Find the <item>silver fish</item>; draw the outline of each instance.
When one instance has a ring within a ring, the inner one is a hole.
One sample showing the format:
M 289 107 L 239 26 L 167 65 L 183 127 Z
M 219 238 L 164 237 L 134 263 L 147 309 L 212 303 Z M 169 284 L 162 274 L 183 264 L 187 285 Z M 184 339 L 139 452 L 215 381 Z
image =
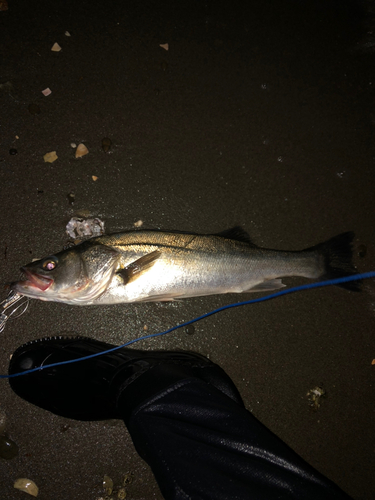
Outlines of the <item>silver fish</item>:
M 240 227 L 219 234 L 209 235 L 140 230 L 96 237 L 56 254 L 28 264 L 21 269 L 27 280 L 12 283 L 11 289 L 20 294 L 33 298 L 76 305 L 109 304 L 154 301 L 167 301 L 184 298 L 227 293 L 263 292 L 280 289 L 284 286 L 280 278 L 292 276 L 299 276 L 317 280 L 327 279 L 350 275 L 356 272 L 352 262 L 352 241 L 355 235 L 350 232 L 344 233 L 325 242 L 301 251 L 281 251 L 257 247 Z M 358 283 L 351 282 L 341 286 L 353 290 L 358 288 Z

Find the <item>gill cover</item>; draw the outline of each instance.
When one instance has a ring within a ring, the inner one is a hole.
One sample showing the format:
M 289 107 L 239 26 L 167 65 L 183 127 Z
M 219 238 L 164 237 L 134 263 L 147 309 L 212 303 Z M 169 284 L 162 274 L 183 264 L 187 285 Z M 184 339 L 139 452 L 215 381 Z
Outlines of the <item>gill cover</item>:
M 29 264 L 22 268 L 33 288 L 39 289 L 45 300 L 72 301 L 91 300 L 101 294 L 106 288 L 115 271 L 119 253 L 115 250 L 104 245 L 85 242 L 69 249 Z M 43 285 L 49 283 L 47 287 Z

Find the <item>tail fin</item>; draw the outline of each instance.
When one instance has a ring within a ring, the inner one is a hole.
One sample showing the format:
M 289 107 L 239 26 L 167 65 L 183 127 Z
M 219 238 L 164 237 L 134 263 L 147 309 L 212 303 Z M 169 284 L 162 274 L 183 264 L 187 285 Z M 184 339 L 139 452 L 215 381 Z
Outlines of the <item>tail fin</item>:
M 356 269 L 352 261 L 353 253 L 352 244 L 354 237 L 354 232 L 346 232 L 332 238 L 325 242 L 317 245 L 309 250 L 315 250 L 324 256 L 325 262 L 325 273 L 319 278 L 325 280 L 349 276 L 357 273 Z M 361 287 L 361 280 L 344 283 L 337 286 L 339 286 L 352 291 L 360 291 Z

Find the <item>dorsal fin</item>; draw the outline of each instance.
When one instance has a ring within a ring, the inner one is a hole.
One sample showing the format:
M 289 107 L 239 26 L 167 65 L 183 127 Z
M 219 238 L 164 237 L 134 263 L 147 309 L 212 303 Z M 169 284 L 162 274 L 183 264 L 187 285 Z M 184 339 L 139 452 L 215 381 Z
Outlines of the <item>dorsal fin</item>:
M 215 234 L 215 236 L 219 236 L 225 238 L 247 243 L 252 245 L 255 246 L 255 244 L 251 241 L 250 237 L 246 231 L 240 226 L 236 226 L 236 227 L 231 228 Z

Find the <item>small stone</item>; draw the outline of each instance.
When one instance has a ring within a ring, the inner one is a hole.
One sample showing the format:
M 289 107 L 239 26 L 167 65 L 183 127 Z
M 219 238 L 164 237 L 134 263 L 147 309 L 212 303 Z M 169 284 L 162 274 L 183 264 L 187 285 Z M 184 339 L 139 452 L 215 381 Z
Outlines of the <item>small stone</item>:
M 18 153 L 17 149 L 13 148 L 12 148 L 9 150 L 9 154 L 12 155 L 16 155 Z
M 0 458 L 2 458 L 6 460 L 10 460 L 14 458 L 18 455 L 18 447 L 16 443 L 12 440 L 5 434 L 5 435 L 0 436 Z
M 13 86 L 11 82 L 10 81 L 6 81 L 8 82 L 2 83 L 0 85 L 0 91 L 11 92 L 13 90 Z M 0 1 L 1 3 L 1 0 Z
M 73 148 L 76 148 L 77 147 L 76 143 L 73 142 L 69 145 Z
M 48 88 L 47 88 L 42 91 L 42 92 L 44 96 L 48 96 L 53 92 Z
M 28 111 L 33 115 L 40 114 L 41 111 L 39 106 L 37 104 L 33 103 L 30 103 L 28 107 Z
M 108 152 L 110 150 L 112 143 L 112 141 L 107 137 L 106 137 L 102 139 L 102 149 L 105 151 L 103 152 Z
M 326 398 L 327 396 L 326 390 L 321 387 L 317 386 L 308 391 L 306 395 L 309 401 L 309 404 L 313 409 L 315 411 L 320 407 L 322 398 Z
M 103 486 L 107 495 L 109 496 L 112 494 L 113 488 L 113 481 L 109 476 L 105 475 L 103 479 Z
M 93 181 L 97 181 L 98 179 L 98 177 L 94 175 L 92 175 L 92 179 Z
M 70 37 L 71 35 L 69 31 L 67 31 L 65 32 L 65 36 L 66 36 Z
M 185 333 L 189 335 L 193 335 L 195 332 L 195 327 L 192 325 L 187 325 L 185 328 Z
M 143 225 L 143 221 L 141 220 L 139 220 L 134 223 L 134 227 L 141 227 Z
M 167 43 L 163 44 L 159 44 L 161 45 L 159 46 L 167 51 L 169 50 L 169 44 Z
M 358 255 L 360 258 L 364 258 L 366 256 L 367 252 L 367 247 L 365 245 L 361 244 L 360 246 L 359 244 L 358 251 Z
M 97 218 L 93 218 L 85 219 L 77 217 L 71 218 L 66 227 L 66 233 L 73 239 L 79 238 L 83 238 L 99 236 L 103 235 L 105 232 L 104 222 Z
M 75 196 L 74 193 L 69 193 L 67 196 L 68 201 L 70 205 L 73 205 L 75 200 Z

